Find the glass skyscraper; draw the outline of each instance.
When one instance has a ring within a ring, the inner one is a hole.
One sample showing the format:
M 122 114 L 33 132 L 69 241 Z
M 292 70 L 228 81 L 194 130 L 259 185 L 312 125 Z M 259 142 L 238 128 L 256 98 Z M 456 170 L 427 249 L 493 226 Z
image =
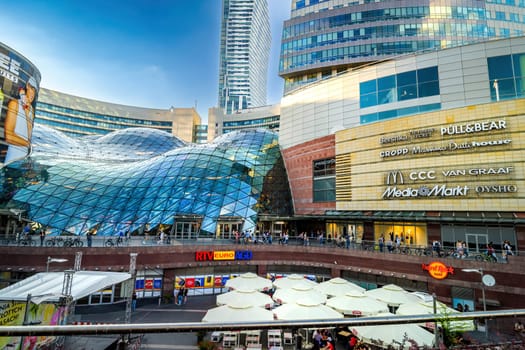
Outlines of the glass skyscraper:
M 266 104 L 267 75 L 271 41 L 270 26 L 267 0 L 223 0 L 220 46 L 219 91 L 218 103 L 220 108 L 224 110 L 226 115 L 236 111 L 252 107 L 262 106 Z
M 385 0 L 292 0 L 291 18 L 284 23 L 281 49 L 279 75 L 285 79 L 285 93 L 312 82 L 332 76 L 356 66 L 392 58 L 401 55 L 419 51 L 434 50 L 463 45 L 492 39 L 523 35 L 525 28 L 525 0 L 489 0 L 483 1 L 461 0 L 442 0 L 438 2 L 431 0 L 405 1 Z

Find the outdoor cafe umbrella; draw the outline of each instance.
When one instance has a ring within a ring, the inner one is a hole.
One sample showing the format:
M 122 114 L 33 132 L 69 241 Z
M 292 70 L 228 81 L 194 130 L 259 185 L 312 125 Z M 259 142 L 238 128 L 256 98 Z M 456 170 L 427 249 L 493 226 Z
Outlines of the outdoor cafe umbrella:
M 319 303 L 316 301 L 308 298 L 298 299 L 295 303 L 289 303 L 279 306 L 272 310 L 275 316 L 279 320 L 319 320 L 336 319 L 345 318 L 342 314 L 327 306 Z
M 225 287 L 232 289 L 241 289 L 246 290 L 250 289 L 259 291 L 271 289 L 272 287 L 272 281 L 268 279 L 261 277 L 254 273 L 249 272 L 240 275 L 232 279 L 227 280 Z
M 235 305 L 242 304 L 261 307 L 265 307 L 269 308 L 274 303 L 272 299 L 269 295 L 259 292 L 255 290 L 249 290 L 237 289 L 229 292 L 217 295 L 216 300 L 217 305 L 228 305 L 232 304 Z
M 308 279 L 301 275 L 296 274 L 292 274 L 285 277 L 280 278 L 276 279 L 273 283 L 273 286 L 277 288 L 290 288 L 292 287 L 299 282 L 304 281 L 302 282 L 307 281 L 305 283 L 311 284 L 312 286 L 317 285 L 317 284 L 318 283 Z
M 273 295 L 273 300 L 280 304 L 291 303 L 303 298 L 308 298 L 315 301 L 319 304 L 324 304 L 327 300 L 327 296 L 323 293 L 315 289 L 312 285 L 308 283 L 304 280 L 298 282 L 289 288 L 285 288 L 277 289 Z
M 348 292 L 356 291 L 360 292 L 364 292 L 366 288 L 363 288 L 355 284 L 344 279 L 339 277 L 335 277 L 327 281 L 322 282 L 314 287 L 318 290 L 328 296 L 344 296 Z
M 396 312 L 397 315 L 415 315 L 434 314 L 433 302 L 421 302 L 417 303 L 409 303 L 400 305 Z M 459 332 L 474 330 L 475 328 L 474 324 L 472 320 L 450 320 L 449 328 L 453 331 L 461 331 Z M 440 302 L 436 302 L 436 313 L 444 315 L 443 320 L 446 321 L 447 317 L 461 312 L 451 308 Z M 433 329 L 434 327 L 434 322 L 426 322 L 423 326 Z
M 413 341 L 417 344 L 418 348 L 427 347 L 432 347 L 434 342 L 435 337 L 434 334 L 415 324 L 391 324 L 393 325 L 370 326 L 356 326 L 351 329 L 354 334 L 362 341 L 366 343 L 378 346 L 382 348 L 407 349 L 411 348 L 414 345 L 410 342 Z M 384 313 L 377 316 L 387 316 L 392 314 L 388 313 Z
M 361 292 L 357 292 L 349 292 L 342 296 L 337 296 L 327 300 L 326 305 L 345 315 L 360 316 L 372 316 L 380 313 L 384 313 L 389 311 L 388 305 Z
M 402 288 L 394 284 L 389 284 L 380 288 L 369 290 L 365 292 L 366 295 L 384 302 L 390 306 L 396 307 L 402 304 L 407 303 L 418 303 L 421 299 L 415 295 L 411 294 Z
M 274 318 L 273 312 L 260 307 L 239 303 L 235 305 L 233 304 L 219 306 L 208 310 L 202 320 L 202 322 L 216 323 L 231 322 L 237 323 L 248 322 L 261 322 L 272 321 Z

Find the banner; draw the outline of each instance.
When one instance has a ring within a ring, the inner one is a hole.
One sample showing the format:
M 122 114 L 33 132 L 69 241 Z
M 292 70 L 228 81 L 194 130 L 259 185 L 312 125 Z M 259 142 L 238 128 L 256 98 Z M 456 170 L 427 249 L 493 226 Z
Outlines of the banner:
M 41 77 L 39 71 L 32 63 L 12 49 L 0 42 L 0 161 L 0 165 L 4 165 L 24 158 L 29 154 L 35 114 L 36 105 Z

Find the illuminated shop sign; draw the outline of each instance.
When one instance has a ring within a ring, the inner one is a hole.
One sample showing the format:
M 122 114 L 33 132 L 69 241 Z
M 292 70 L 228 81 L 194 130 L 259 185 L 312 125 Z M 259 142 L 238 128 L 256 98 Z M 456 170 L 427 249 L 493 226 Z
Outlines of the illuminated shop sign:
M 446 144 L 406 147 L 408 146 L 394 148 L 381 151 L 379 157 L 384 158 L 401 157 L 409 155 L 415 155 L 439 152 L 452 152 L 461 150 L 482 148 L 487 147 L 509 145 L 513 141 L 510 139 L 505 139 L 486 140 L 478 140 L 463 142 L 456 142 L 452 141 Z M 467 135 L 479 133 L 483 133 L 507 129 L 506 120 L 496 120 L 494 121 L 488 121 L 444 126 L 439 129 L 440 136 L 446 136 Z M 409 131 L 407 134 L 401 134 L 390 136 L 382 136 L 379 140 L 380 145 L 387 145 L 402 142 L 408 142 L 415 139 L 430 138 L 436 133 L 436 129 L 425 129 Z
M 251 260 L 253 256 L 252 251 L 197 251 L 195 254 L 195 261 L 225 261 L 227 260 L 231 261 L 236 260 Z
M 428 138 L 432 137 L 436 131 L 436 129 L 432 128 L 427 129 L 411 130 L 406 134 L 396 135 L 388 137 L 380 137 L 380 144 L 390 144 L 394 143 L 410 141 L 415 139 Z
M 423 154 L 439 152 L 450 152 L 459 150 L 479 148 L 491 146 L 499 146 L 508 145 L 513 141 L 510 139 L 503 139 L 499 140 L 495 140 L 473 141 L 461 143 L 451 142 L 446 145 L 432 145 L 424 147 L 420 146 L 416 146 L 411 148 L 406 147 L 388 150 L 380 152 L 380 158 L 387 158 L 400 156 L 404 156 L 410 154 Z
M 407 178 L 413 182 L 429 180 L 432 181 L 436 180 L 438 174 L 444 175 L 443 177 L 464 175 L 469 176 L 497 175 L 508 174 L 513 171 L 513 167 L 502 167 L 500 168 L 478 168 L 453 170 L 446 170 L 439 172 L 433 170 L 419 171 L 413 171 L 406 174 L 398 170 L 387 172 L 385 181 L 387 186 L 382 196 L 383 199 L 394 198 L 400 199 L 404 198 L 453 197 L 464 197 L 468 195 L 471 190 L 480 195 L 486 193 L 514 193 L 518 191 L 517 185 L 512 184 L 494 184 L 479 185 L 473 184 L 467 185 L 447 186 L 446 184 L 426 185 L 407 187 L 397 187 L 405 184 Z
M 439 171 L 431 170 L 410 171 L 405 174 L 398 170 L 388 172 L 386 176 L 386 185 L 401 185 L 405 184 L 405 178 L 413 182 L 431 180 L 435 180 L 441 177 L 446 178 L 451 177 L 472 176 L 479 177 L 484 176 L 505 175 L 509 175 L 515 168 L 511 166 L 504 167 L 475 168 L 455 169 L 447 169 Z
M 441 128 L 441 135 L 452 135 L 465 134 L 485 132 L 489 131 L 496 130 L 506 129 L 506 120 L 498 120 L 496 121 L 488 121 L 482 122 L 453 125 Z
M 449 274 L 454 274 L 454 268 L 450 266 L 447 266 L 441 262 L 432 262 L 429 264 L 422 264 L 422 269 L 426 271 L 428 271 L 429 275 L 434 278 L 440 280 L 445 279 L 448 275 Z

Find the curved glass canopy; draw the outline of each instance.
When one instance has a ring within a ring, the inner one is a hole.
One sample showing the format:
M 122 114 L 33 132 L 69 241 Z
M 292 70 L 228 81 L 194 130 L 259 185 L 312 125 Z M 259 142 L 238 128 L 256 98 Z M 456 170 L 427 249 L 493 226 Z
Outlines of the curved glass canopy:
M 11 199 L 9 206 L 24 210 L 28 219 L 61 232 L 84 235 L 93 227 L 97 227 L 99 235 L 115 235 L 121 230 L 135 230 L 173 224 L 176 217 L 187 215 L 200 218 L 200 235 L 215 236 L 219 219 L 238 218 L 243 224 L 243 229 L 255 229 L 259 212 L 274 215 L 289 215 L 291 204 L 289 189 L 276 134 L 267 130 L 245 130 L 227 134 L 206 145 L 187 144 L 165 132 L 146 128 L 125 129 L 102 136 L 93 136 L 76 139 L 43 125 L 35 124 L 30 158 L 12 164 L 2 170 L 4 199 Z

